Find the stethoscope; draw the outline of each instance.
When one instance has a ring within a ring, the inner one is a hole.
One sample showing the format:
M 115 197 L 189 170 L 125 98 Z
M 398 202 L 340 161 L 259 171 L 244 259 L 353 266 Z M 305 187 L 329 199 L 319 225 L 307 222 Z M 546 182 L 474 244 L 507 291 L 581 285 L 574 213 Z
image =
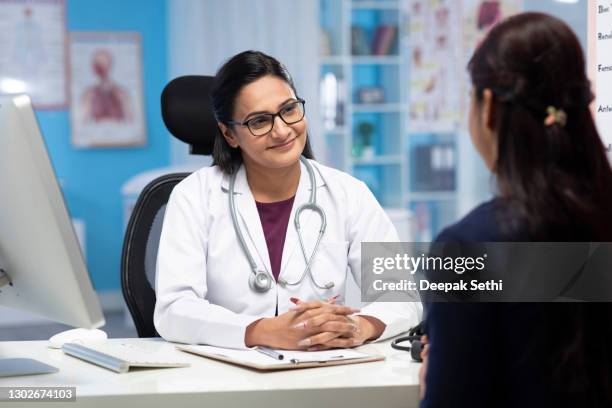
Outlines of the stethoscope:
M 409 329 L 407 336 L 402 336 L 397 338 L 392 341 L 391 346 L 393 349 L 410 352 L 413 360 L 417 362 L 422 362 L 421 353 L 425 345 L 420 341 L 424 333 L 425 333 L 424 328 L 425 323 L 422 321 L 416 326 Z M 411 344 L 409 345 L 405 345 L 401 343 L 408 342 Z
M 294 218 L 294 224 L 306 266 L 299 279 L 293 282 L 289 282 L 279 277 L 278 283 L 282 286 L 294 286 L 300 284 L 308 273 L 312 282 L 317 288 L 325 290 L 330 289 L 335 286 L 333 282 L 329 282 L 323 285 L 319 285 L 312 275 L 311 266 L 313 260 L 318 250 L 320 242 L 326 229 L 326 217 L 324 211 L 316 202 L 316 186 L 314 170 L 308 160 L 301 156 L 300 160 L 305 165 L 310 179 L 311 191 L 309 201 L 299 207 L 296 211 Z M 249 277 L 249 285 L 252 290 L 259 293 L 266 293 L 272 286 L 273 277 L 266 271 L 259 270 L 255 261 L 246 244 L 241 230 L 237 218 L 234 199 L 234 187 L 237 171 L 230 176 L 229 185 L 229 204 L 230 212 L 234 228 L 241 248 L 247 258 L 251 268 L 251 273 Z M 307 256 L 301 233 L 300 218 L 302 211 L 307 209 L 312 210 L 319 215 L 321 222 L 316 243 L 311 255 Z

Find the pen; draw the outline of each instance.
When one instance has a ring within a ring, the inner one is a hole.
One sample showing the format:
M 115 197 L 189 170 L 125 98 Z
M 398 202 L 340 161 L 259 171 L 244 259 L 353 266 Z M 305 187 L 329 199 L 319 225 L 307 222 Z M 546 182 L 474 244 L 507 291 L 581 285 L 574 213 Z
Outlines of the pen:
M 257 347 L 254 349 L 261 353 L 278 360 L 282 360 L 284 359 L 284 355 L 274 350 L 264 347 Z
M 345 357 L 342 355 L 336 355 L 338 356 L 333 356 L 328 358 L 328 360 L 337 359 L 341 359 Z M 297 359 L 294 358 L 289 361 L 294 364 L 299 364 L 301 360 Z M 319 363 L 324 363 L 327 361 L 319 361 Z

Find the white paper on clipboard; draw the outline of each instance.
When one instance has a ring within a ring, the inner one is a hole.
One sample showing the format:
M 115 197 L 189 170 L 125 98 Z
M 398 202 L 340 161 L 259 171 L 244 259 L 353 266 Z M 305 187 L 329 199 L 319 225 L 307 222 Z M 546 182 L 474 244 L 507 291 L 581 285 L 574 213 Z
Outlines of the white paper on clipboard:
M 283 359 L 279 360 L 261 353 L 254 349 L 233 349 L 202 345 L 181 345 L 175 347 L 179 350 L 230 363 L 263 370 L 287 369 L 359 363 L 366 362 L 384 360 L 383 356 L 368 354 L 351 349 L 339 349 L 307 352 L 301 351 L 297 351 L 277 350 L 283 355 Z

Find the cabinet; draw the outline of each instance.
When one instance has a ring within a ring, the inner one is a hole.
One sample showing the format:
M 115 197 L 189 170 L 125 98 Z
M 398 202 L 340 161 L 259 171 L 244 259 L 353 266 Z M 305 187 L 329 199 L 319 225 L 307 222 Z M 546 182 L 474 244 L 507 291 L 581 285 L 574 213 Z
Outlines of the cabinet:
M 456 152 L 453 135 L 425 134 L 413 134 L 409 132 L 410 51 L 409 34 L 409 0 L 320 0 L 320 112 L 326 147 L 325 161 L 330 165 L 350 173 L 364 181 L 384 207 L 411 209 L 415 216 L 415 240 L 428 241 L 442 227 L 454 219 Z

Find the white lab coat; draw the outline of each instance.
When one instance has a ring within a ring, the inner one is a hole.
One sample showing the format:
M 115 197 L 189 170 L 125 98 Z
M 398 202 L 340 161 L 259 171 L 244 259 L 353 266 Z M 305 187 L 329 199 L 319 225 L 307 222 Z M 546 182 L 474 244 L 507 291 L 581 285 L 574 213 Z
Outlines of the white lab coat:
M 256 293 L 248 286 L 250 266 L 240 247 L 233 227 L 228 204 L 228 178 L 217 166 L 204 168 L 192 174 L 174 188 L 166 209 L 157 260 L 156 287 L 157 301 L 154 316 L 155 329 L 167 340 L 187 343 L 244 348 L 245 328 L 256 319 L 274 316 L 278 304 L 278 315 L 283 313 L 293 306 L 289 298 L 294 297 L 304 300 L 326 299 L 338 294 L 340 304 L 344 299 L 348 271 L 360 282 L 360 245 L 362 241 L 398 241 L 397 234 L 389 218 L 364 183 L 347 174 L 312 161 L 316 176 L 317 202 L 326 212 L 327 228 L 312 266 L 312 272 L 319 285 L 334 281 L 334 288 L 322 290 L 314 286 L 307 275 L 300 285 L 283 287 L 274 283 L 267 293 Z M 235 184 L 235 200 L 238 219 L 247 245 L 258 266 L 271 273 L 269 255 L 259 215 L 242 166 L 238 172 Z M 307 168 L 302 164 L 301 175 L 288 226 L 282 257 L 280 276 L 293 283 L 304 272 L 305 264 L 294 225 L 294 216 L 297 208 L 308 201 L 311 188 Z M 422 308 L 420 303 L 375 303 L 362 307 L 361 314 L 376 317 L 387 325 L 380 340 L 401 333 L 417 323 L 421 319 Z M 309 209 L 301 213 L 302 235 L 308 256 L 312 252 L 320 224 L 318 215 Z

